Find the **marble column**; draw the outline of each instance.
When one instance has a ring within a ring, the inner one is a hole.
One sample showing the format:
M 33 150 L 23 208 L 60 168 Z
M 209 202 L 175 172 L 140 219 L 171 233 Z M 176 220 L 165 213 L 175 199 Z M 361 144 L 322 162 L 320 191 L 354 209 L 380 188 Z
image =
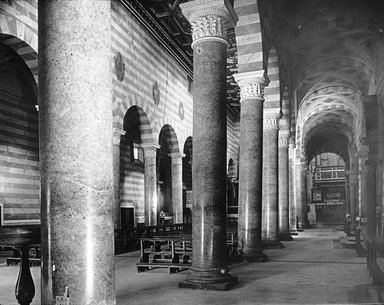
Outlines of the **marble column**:
M 145 144 L 140 146 L 144 149 L 144 175 L 145 177 L 144 184 L 145 220 L 145 224 L 149 226 L 153 226 L 157 225 L 157 219 L 158 221 L 157 212 L 158 201 L 157 194 L 157 180 L 156 163 L 157 149 L 161 146 L 154 144 Z
M 295 192 L 295 167 L 294 163 L 295 157 L 295 145 L 294 141 L 291 137 L 289 140 L 289 222 L 290 232 L 293 232 L 297 230 L 297 217 L 296 219 L 297 213 L 296 199 Z
M 183 209 L 182 186 L 182 158 L 186 155 L 178 152 L 173 153 L 168 154 L 171 158 L 172 193 L 172 203 L 173 219 L 173 223 L 183 223 Z
M 289 164 L 288 147 L 289 143 L 288 140 L 289 132 L 279 132 L 278 155 L 278 221 L 278 230 L 279 234 L 278 236 L 280 240 L 289 241 L 294 240 L 290 234 L 289 219 L 289 171 L 288 162 Z
M 356 172 L 350 172 L 349 175 L 349 194 L 350 208 L 351 220 L 354 221 L 356 220 L 357 213 L 357 209 L 358 189 L 357 191 L 358 183 L 358 173 Z
M 298 219 L 297 222 L 298 228 L 301 229 L 305 224 L 306 214 L 305 216 L 306 211 L 305 200 L 305 163 L 300 159 L 302 158 L 297 158 L 295 167 L 295 171 L 296 199 L 296 211 Z
M 240 146 L 239 169 L 239 191 L 238 214 L 238 246 L 242 256 L 245 261 L 265 261 L 268 257 L 263 253 L 261 241 L 262 219 L 262 151 L 263 121 L 263 87 L 268 84 L 268 80 L 263 71 L 257 72 L 249 72 L 236 74 L 235 78 L 240 88 L 241 101 L 240 124 Z
M 278 121 L 280 117 L 280 113 L 276 111 L 271 113 L 265 111 L 264 116 L 263 141 L 263 168 L 262 175 L 263 179 L 262 188 L 262 240 L 264 247 L 273 248 L 280 248 L 282 245 L 279 240 L 278 235 Z
M 192 48 L 194 52 L 193 136 L 193 161 L 192 172 L 194 200 L 193 200 L 192 265 L 185 281 L 179 283 L 179 287 L 203 289 L 224 290 L 228 289 L 237 282 L 237 278 L 228 273 L 226 251 L 226 214 L 225 210 L 226 194 L 226 147 L 227 143 L 226 124 L 226 68 L 228 43 L 227 38 L 227 28 L 234 25 L 237 19 L 233 9 L 226 0 L 195 0 L 195 1 L 180 4 L 183 13 L 192 25 Z
M 377 222 L 376 217 L 376 162 L 372 160 L 368 160 L 366 163 L 367 169 L 367 180 L 366 187 L 367 199 L 366 203 L 367 219 L 367 231 L 368 235 L 372 238 L 376 237 L 377 234 L 376 229 Z
M 359 163 L 359 205 L 358 209 L 360 218 L 360 221 L 362 225 L 366 225 L 367 217 L 367 208 L 366 210 L 367 194 L 366 190 L 367 188 L 367 169 L 366 162 L 367 164 L 369 150 L 368 146 L 364 145 L 362 145 L 362 146 L 358 153 Z
M 39 109 L 42 243 L 41 304 L 52 305 L 68 290 L 69 296 L 68 304 L 73 305 L 101 304 L 110 305 L 115 304 L 113 198 L 113 166 L 111 97 L 111 58 L 110 1 L 86 1 L 82 0 L 64 1 L 38 1 L 39 59 Z
M 120 214 L 121 214 L 120 203 L 120 144 L 121 136 L 125 135 L 125 131 L 121 129 L 117 128 L 113 128 L 113 218 L 114 228 L 120 228 L 121 223 L 121 219 Z

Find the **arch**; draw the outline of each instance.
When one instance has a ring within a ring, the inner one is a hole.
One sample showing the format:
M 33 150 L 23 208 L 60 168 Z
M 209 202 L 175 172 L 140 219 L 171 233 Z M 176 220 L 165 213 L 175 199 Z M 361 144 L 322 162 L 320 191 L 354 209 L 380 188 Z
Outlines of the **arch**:
M 280 88 L 279 63 L 276 50 L 273 46 L 269 53 L 268 61 L 267 74 L 270 82 L 268 86 L 264 90 L 265 104 L 264 108 L 281 109 Z
M 228 178 L 233 178 L 237 177 L 237 172 L 235 163 L 232 158 L 231 158 L 228 163 Z
M 147 132 L 150 126 L 151 133 L 146 132 L 144 133 L 146 138 L 143 143 L 156 143 L 155 136 L 160 129 L 154 118 L 155 116 L 151 107 L 150 108 L 151 103 L 148 103 L 145 99 L 140 96 L 136 94 L 129 95 L 125 97 L 121 97 L 118 93 L 114 92 L 113 97 L 112 106 L 114 119 L 114 127 L 121 129 L 123 129 L 124 119 L 125 115 L 130 108 L 135 106 L 142 111 L 145 115 L 145 121 L 143 121 L 143 127 Z
M 182 160 L 182 172 L 183 194 L 183 208 L 184 214 L 183 212 L 184 219 L 182 220 L 186 223 L 192 222 L 192 212 L 193 198 L 192 193 L 193 195 L 192 182 L 192 164 L 193 140 L 190 135 L 185 141 L 183 150 L 184 156 Z
M 15 51 L 24 61 L 29 68 L 34 78 L 36 83 L 38 83 L 38 62 L 37 43 L 38 41 L 37 34 L 31 31 L 29 33 L 27 27 L 18 27 L 21 33 L 17 33 L 8 26 L 4 26 L 4 18 L 6 18 L 4 15 L 0 14 L 0 42 L 6 45 Z M 21 29 L 24 28 L 24 31 Z
M 169 148 L 169 153 L 173 153 L 180 152 L 179 143 L 177 136 L 172 126 L 168 124 L 165 124 L 162 128 L 159 135 L 159 144 L 162 145 L 163 139 L 165 139 Z
M 193 138 L 190 136 L 188 136 L 184 143 L 183 154 L 184 152 L 186 159 L 187 157 L 191 160 L 192 160 L 193 146 Z
M 153 134 L 151 124 L 147 115 L 145 111 L 141 107 L 137 106 L 131 106 L 127 111 L 124 116 L 123 124 L 123 128 L 126 132 L 135 127 L 140 134 L 140 138 L 138 143 L 143 146 L 147 145 L 154 144 Z

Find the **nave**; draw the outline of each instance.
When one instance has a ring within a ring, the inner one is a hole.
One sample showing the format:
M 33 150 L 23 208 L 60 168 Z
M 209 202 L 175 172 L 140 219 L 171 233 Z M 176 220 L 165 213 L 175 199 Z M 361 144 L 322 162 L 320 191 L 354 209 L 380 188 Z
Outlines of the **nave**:
M 116 297 L 118 305 L 157 305 L 161 304 L 176 305 L 216 305 L 285 304 L 369 304 L 378 303 L 378 286 L 373 285 L 369 273 L 366 269 L 366 257 L 357 257 L 355 249 L 342 248 L 338 241 L 346 233 L 333 229 L 312 228 L 298 233 L 291 242 L 286 242 L 284 249 L 269 249 L 264 251 L 271 259 L 265 263 L 238 263 L 230 266 L 231 274 L 240 278 L 239 282 L 234 289 L 227 291 L 211 291 L 184 289 L 178 288 L 178 283 L 184 279 L 186 272 L 169 274 L 163 269 L 156 269 L 142 273 L 137 273 L 136 266 L 140 255 L 139 251 L 122 254 L 115 257 L 116 286 Z M 4 262 L 0 267 L 0 286 L 1 304 L 12 305 L 18 304 L 14 298 L 14 281 L 17 277 L 19 266 L 6 266 Z M 40 304 L 40 267 L 32 267 L 31 271 L 36 285 L 36 296 L 31 304 L 36 305 Z M 8 269 L 6 273 L 2 271 Z

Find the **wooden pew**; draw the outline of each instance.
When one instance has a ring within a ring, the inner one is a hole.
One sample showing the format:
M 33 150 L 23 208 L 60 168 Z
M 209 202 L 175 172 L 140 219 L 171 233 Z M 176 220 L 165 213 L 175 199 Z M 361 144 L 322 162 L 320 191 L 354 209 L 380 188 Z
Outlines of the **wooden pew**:
M 192 261 L 192 249 L 191 244 L 192 240 L 191 235 L 178 235 L 173 236 L 162 236 L 146 237 L 140 238 L 140 254 L 141 252 L 140 260 L 137 264 L 137 271 L 139 272 L 147 271 L 156 268 L 168 268 L 169 273 L 173 273 L 188 269 L 190 268 Z

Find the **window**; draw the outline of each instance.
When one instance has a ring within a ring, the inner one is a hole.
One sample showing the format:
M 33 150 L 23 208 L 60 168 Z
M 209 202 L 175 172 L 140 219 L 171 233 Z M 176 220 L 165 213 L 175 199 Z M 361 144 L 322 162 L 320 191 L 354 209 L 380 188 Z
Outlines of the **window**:
M 144 152 L 142 147 L 140 147 L 140 144 L 136 143 L 132 143 L 132 162 L 138 161 L 143 162 L 144 162 Z

